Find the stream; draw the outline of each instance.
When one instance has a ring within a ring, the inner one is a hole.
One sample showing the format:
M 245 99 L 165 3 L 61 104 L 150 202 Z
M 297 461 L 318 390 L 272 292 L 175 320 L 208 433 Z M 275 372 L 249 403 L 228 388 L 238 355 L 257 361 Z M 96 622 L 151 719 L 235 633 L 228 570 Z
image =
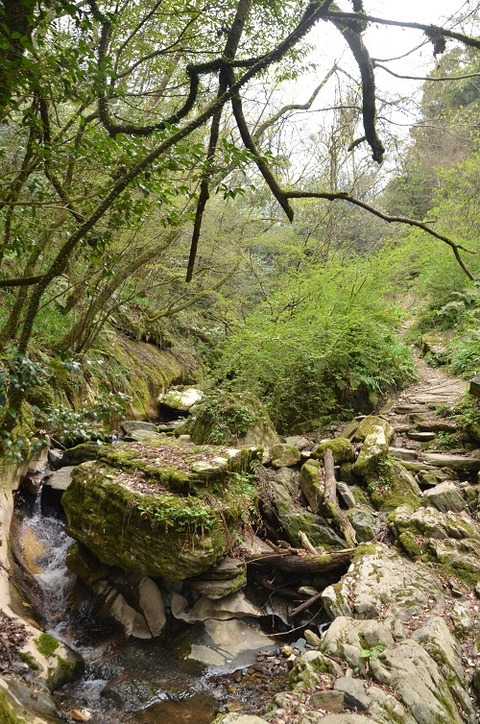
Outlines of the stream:
M 72 714 L 85 711 L 93 724 L 142 723 L 149 724 L 191 722 L 198 724 L 209 724 L 220 711 L 237 710 L 256 714 L 277 691 L 287 688 L 288 672 L 286 663 L 278 654 L 278 647 L 256 653 L 240 665 L 222 668 L 206 666 L 186 657 L 192 645 L 201 641 L 205 634 L 201 626 L 178 624 L 168 639 L 161 638 L 145 641 L 125 637 L 119 624 L 98 614 L 102 602 L 68 570 L 65 563 L 66 551 L 73 540 L 65 533 L 61 505 L 51 503 L 43 487 L 35 497 L 22 490 L 18 493 L 12 535 L 17 561 L 25 574 L 22 593 L 29 601 L 44 631 L 53 635 L 79 654 L 85 662 L 83 675 L 54 692 L 60 721 L 72 721 Z

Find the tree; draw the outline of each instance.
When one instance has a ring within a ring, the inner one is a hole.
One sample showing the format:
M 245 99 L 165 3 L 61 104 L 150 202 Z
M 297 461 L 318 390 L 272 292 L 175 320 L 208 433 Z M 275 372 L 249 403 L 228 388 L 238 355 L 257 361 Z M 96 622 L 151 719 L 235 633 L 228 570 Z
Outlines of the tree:
M 335 26 L 357 62 L 362 90 L 359 100 L 363 131 L 355 146 L 364 141 L 377 164 L 383 161 L 384 147 L 377 131 L 374 67 L 361 35 L 369 23 L 393 23 L 367 15 L 361 0 L 353 0 L 350 13 L 329 0 L 306 3 L 299 0 L 235 0 L 206 2 L 162 0 L 115 2 L 91 0 L 77 5 L 65 0 L 36 3 L 22 0 L 17 13 L 11 4 L 3 2 L 3 40 L 7 52 L 3 62 L 0 99 L 4 136 L 2 199 L 3 242 L 0 246 L 5 271 L 0 286 L 11 301 L 2 332 L 3 343 L 14 337 L 19 355 L 25 355 L 47 291 L 58 297 L 58 279 L 66 279 L 74 309 L 76 291 L 87 276 L 93 281 L 103 274 L 96 301 L 84 306 L 82 328 L 87 335 L 80 346 L 88 343 L 89 328 L 109 287 L 111 300 L 131 264 L 151 261 L 176 239 L 175 229 L 183 224 L 185 211 L 194 213 L 192 235 L 187 264 L 187 281 L 193 278 L 205 209 L 222 169 L 253 163 L 288 220 L 293 220 L 295 198 L 341 200 L 376 214 L 386 221 L 400 221 L 420 228 L 448 244 L 468 274 L 460 245 L 419 221 L 387 216 L 348 191 L 294 188 L 283 185 L 255 134 L 254 119 L 246 100 L 247 90 L 281 63 L 287 80 L 306 56 L 308 33 L 321 21 Z M 123 269 L 116 268 L 126 233 L 139 233 L 147 216 L 166 229 L 157 249 L 143 247 L 128 255 Z M 438 53 L 448 38 L 478 50 L 480 41 L 452 30 L 406 22 L 401 25 L 423 30 Z M 117 283 L 107 279 L 112 269 L 97 270 L 107 262 L 114 264 Z M 83 285 L 95 295 L 98 283 Z M 73 328 L 64 336 L 69 344 L 74 338 Z M 14 408 L 22 396 L 15 394 Z

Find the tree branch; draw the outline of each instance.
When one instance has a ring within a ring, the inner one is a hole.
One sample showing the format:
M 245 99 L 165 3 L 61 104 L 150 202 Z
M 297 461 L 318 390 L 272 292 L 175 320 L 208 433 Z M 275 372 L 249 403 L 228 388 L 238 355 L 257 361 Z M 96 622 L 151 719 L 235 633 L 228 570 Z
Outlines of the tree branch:
M 442 241 L 451 247 L 457 261 L 470 280 L 474 281 L 475 277 L 463 261 L 460 255 L 460 250 L 474 255 L 476 252 L 461 245 L 456 243 L 448 237 L 436 231 L 426 224 L 417 220 L 406 217 L 387 215 L 369 204 L 358 199 L 345 192 L 318 192 L 296 191 L 286 191 L 284 195 L 288 198 L 314 198 L 323 199 L 331 201 L 342 200 L 364 209 L 388 223 L 399 223 L 421 229 L 428 234 Z

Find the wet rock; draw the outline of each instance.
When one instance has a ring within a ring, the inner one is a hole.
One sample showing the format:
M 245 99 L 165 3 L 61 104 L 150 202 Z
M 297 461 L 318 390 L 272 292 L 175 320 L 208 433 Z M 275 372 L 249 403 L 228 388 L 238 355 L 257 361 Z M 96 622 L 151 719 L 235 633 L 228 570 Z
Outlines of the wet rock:
M 451 511 L 459 512 L 465 509 L 467 503 L 455 483 L 450 481 L 445 481 L 424 492 L 424 504 L 430 505 L 439 510 L 444 512 Z
M 61 467 L 61 463 L 63 456 L 63 451 L 56 449 L 51 448 L 48 452 L 48 461 L 52 469 L 56 470 Z
M 45 480 L 44 484 L 54 490 L 64 491 L 68 488 L 71 483 L 72 477 L 72 472 L 75 468 L 75 466 L 66 466 L 59 469 L 54 472 Z
M 204 641 L 192 644 L 188 658 L 210 665 L 220 667 L 233 671 L 254 661 L 258 651 L 276 646 L 275 642 L 264 634 L 256 627 L 237 619 L 221 621 L 211 619 L 204 622 L 205 634 Z
M 437 602 L 443 601 L 443 590 L 441 585 L 424 565 L 412 563 L 398 555 L 395 551 L 379 543 L 368 543 L 360 545 L 355 561 L 339 583 L 329 586 L 323 593 L 322 600 L 330 618 L 334 619 L 338 616 L 356 617 L 361 619 L 378 618 L 382 619 L 387 612 L 403 621 Z
M 143 577 L 132 582 L 128 576 L 120 576 L 111 584 L 104 580 L 94 584 L 94 590 L 105 599 L 109 612 L 123 627 L 127 636 L 143 639 L 150 639 L 160 635 L 165 627 L 166 621 L 165 609 L 162 595 L 157 585 L 149 577 Z

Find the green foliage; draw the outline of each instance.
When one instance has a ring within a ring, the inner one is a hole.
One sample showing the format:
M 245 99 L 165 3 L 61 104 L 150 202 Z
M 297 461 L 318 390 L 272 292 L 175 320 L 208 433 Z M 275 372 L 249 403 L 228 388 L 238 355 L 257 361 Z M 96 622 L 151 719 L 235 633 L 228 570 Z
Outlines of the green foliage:
M 183 498 L 175 495 L 164 494 L 158 502 L 152 499 L 138 505 L 138 509 L 142 515 L 154 520 L 159 525 L 166 530 L 170 528 L 176 531 L 185 531 L 191 534 L 211 530 L 216 522 L 214 511 L 199 498 L 187 496 Z
M 348 414 L 352 408 L 371 408 L 381 394 L 410 380 L 414 374 L 414 367 L 408 348 L 396 338 L 392 328 L 399 319 L 397 311 L 381 295 L 388 285 L 386 273 L 377 259 L 350 262 L 340 258 L 326 267 L 315 267 L 287 275 L 283 281 L 283 288 L 249 317 L 241 328 L 227 340 L 216 374 L 224 385 L 227 381 L 232 389 L 253 391 L 263 399 L 275 423 L 283 432 L 293 423 L 305 420 L 316 420 L 343 412 Z
M 202 427 L 208 432 L 205 441 L 211 444 L 221 444 L 229 441 L 233 438 L 238 438 L 243 436 L 262 415 L 258 410 L 258 402 L 248 393 L 233 393 L 218 389 L 209 392 L 197 407 L 197 416 L 201 418 Z
M 58 640 L 53 636 L 47 633 L 42 633 L 35 639 L 35 643 L 39 652 L 43 655 L 47 657 L 52 656 L 58 648 L 60 644 Z
M 364 659 L 368 659 L 369 661 L 373 661 L 377 659 L 380 654 L 386 649 L 386 645 L 382 643 L 378 643 L 371 647 L 361 648 L 360 653 L 360 658 Z

